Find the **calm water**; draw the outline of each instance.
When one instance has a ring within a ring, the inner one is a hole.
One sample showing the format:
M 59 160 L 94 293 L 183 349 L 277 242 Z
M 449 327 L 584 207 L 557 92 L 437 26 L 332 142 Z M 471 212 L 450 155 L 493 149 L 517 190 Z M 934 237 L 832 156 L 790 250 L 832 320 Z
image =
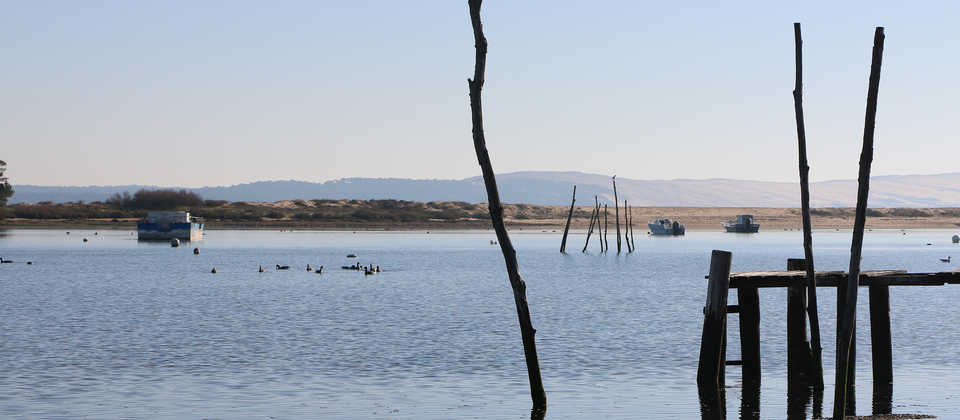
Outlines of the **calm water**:
M 491 246 L 492 232 L 393 233 L 211 231 L 199 245 L 200 255 L 192 255 L 193 243 L 180 248 L 137 242 L 129 231 L 80 232 L 13 230 L 0 233 L 0 256 L 19 262 L 0 266 L 0 418 L 262 418 L 519 419 L 529 415 L 530 400 L 514 304 L 498 246 Z M 548 419 L 611 418 L 697 418 L 700 414 L 695 382 L 710 249 L 733 250 L 733 271 L 784 269 L 787 257 L 802 257 L 800 232 L 766 232 L 754 236 L 695 231 L 682 238 L 637 237 L 638 251 L 629 255 L 579 254 L 584 235 L 571 236 L 571 255 L 558 254 L 559 234 L 516 231 L 513 235 L 528 290 L 549 404 Z M 960 416 L 960 317 L 960 286 L 891 288 L 894 365 L 893 412 L 933 414 L 947 419 Z M 867 232 L 863 269 L 895 268 L 916 271 L 957 270 L 960 248 L 950 243 L 950 231 Z M 761 290 L 763 384 L 759 395 L 762 418 L 787 418 L 784 289 Z M 866 289 L 861 289 L 858 323 L 857 413 L 871 413 L 870 349 Z M 827 391 L 824 412 L 831 412 L 836 291 L 821 287 L 820 295 Z M 815 232 L 817 269 L 847 269 L 850 232 Z M 740 417 L 739 367 L 729 367 L 727 396 L 728 418 Z M 353 262 L 345 254 L 356 253 L 363 264 L 376 263 L 387 271 L 371 277 L 338 268 Z M 728 359 L 739 359 L 738 331 L 732 326 Z M 327 267 L 323 276 L 304 271 L 307 264 Z M 948 254 L 957 257 L 951 265 L 937 261 Z M 291 271 L 273 271 L 274 264 L 291 265 Z

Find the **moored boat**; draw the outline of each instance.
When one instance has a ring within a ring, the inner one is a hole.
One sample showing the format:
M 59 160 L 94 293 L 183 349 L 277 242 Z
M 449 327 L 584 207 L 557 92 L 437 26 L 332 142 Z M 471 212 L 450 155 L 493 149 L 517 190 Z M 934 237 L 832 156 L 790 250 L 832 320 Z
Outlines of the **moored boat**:
M 737 233 L 757 233 L 759 230 L 759 224 L 754 223 L 754 215 L 737 215 L 737 219 L 721 223 L 726 232 Z
M 195 223 L 188 212 L 184 211 L 172 211 L 168 212 L 149 212 L 146 217 L 137 224 L 138 240 L 170 240 L 174 239 L 191 241 L 202 240 L 204 225 L 201 223 Z
M 677 221 L 672 221 L 668 218 L 658 218 L 652 222 L 648 222 L 648 228 L 650 229 L 650 233 L 654 235 L 670 235 L 677 236 L 685 234 L 685 226 Z

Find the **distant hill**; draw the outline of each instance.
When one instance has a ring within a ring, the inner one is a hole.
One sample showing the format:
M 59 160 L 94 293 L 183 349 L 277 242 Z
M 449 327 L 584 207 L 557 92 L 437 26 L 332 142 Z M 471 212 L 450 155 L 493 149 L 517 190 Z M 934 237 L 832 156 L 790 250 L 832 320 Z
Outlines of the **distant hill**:
M 265 181 L 227 186 L 188 188 L 206 199 L 236 201 L 276 201 L 298 199 L 392 199 L 418 201 L 459 201 L 478 203 L 486 200 L 482 177 L 473 177 L 459 180 L 442 180 L 379 178 L 345 178 L 321 183 L 298 181 Z M 799 207 L 799 188 L 797 183 L 720 179 L 637 180 L 617 177 L 618 197 L 636 206 L 759 207 Z M 612 202 L 613 194 L 609 176 L 576 172 L 516 172 L 497 175 L 503 202 L 545 205 L 569 205 L 572 186 L 577 185 L 578 203 L 583 204 L 595 194 L 607 202 Z M 881 176 L 871 179 L 870 207 L 960 207 L 960 173 L 931 175 Z M 10 203 L 37 202 L 102 201 L 114 193 L 154 187 L 140 185 L 71 187 L 15 185 L 16 192 Z M 812 183 L 811 199 L 813 207 L 850 207 L 855 205 L 857 180 L 837 180 Z

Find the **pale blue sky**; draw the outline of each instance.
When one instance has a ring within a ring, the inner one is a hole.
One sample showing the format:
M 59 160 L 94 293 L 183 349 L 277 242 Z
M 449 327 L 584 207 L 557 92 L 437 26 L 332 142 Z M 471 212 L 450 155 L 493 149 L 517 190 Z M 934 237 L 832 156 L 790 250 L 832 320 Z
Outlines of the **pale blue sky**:
M 103 184 L 218 185 L 272 179 L 325 180 L 346 177 L 462 178 L 479 174 L 471 140 L 466 79 L 473 71 L 472 37 L 465 1 L 178 1 L 5 1 L 0 2 L 0 136 L 0 152 L 14 184 L 69 185 Z M 885 25 L 887 36 L 878 112 L 875 175 L 956 172 L 960 146 L 956 138 L 959 5 L 955 2 L 801 2 L 779 7 L 773 2 L 485 1 L 485 26 L 490 45 L 484 103 L 488 143 L 496 171 L 573 170 L 644 179 L 716 177 L 792 181 L 797 177 L 793 103 L 793 21 L 804 22 L 805 106 L 813 180 L 856 178 L 874 25 Z

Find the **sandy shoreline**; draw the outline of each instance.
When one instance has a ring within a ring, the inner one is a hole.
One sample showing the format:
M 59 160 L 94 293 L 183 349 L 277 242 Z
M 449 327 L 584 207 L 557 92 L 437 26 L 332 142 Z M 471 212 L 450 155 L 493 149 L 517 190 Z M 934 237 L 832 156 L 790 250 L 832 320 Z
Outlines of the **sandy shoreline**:
M 647 232 L 646 223 L 660 217 L 668 217 L 684 223 L 689 231 L 722 231 L 721 223 L 734 218 L 738 214 L 753 214 L 762 231 L 796 230 L 801 228 L 800 211 L 794 208 L 713 208 L 691 207 L 643 207 L 633 209 L 634 227 L 636 232 Z M 454 220 L 437 220 L 410 222 L 324 220 L 320 221 L 287 219 L 251 221 L 206 220 L 206 228 L 211 230 L 230 229 L 254 230 L 258 229 L 339 230 L 347 231 L 362 230 L 388 231 L 397 230 L 487 230 L 491 228 L 489 220 L 480 218 L 467 218 Z M 866 226 L 872 229 L 960 229 L 960 209 L 871 209 L 872 215 L 867 217 Z M 0 220 L 0 229 L 80 229 L 87 228 L 132 230 L 136 228 L 136 219 L 13 219 Z M 563 230 L 566 220 L 565 215 L 569 207 L 549 206 L 543 217 L 532 218 L 520 212 L 506 211 L 506 224 L 513 230 Z M 851 229 L 853 225 L 853 208 L 814 209 L 811 217 L 815 230 Z M 590 207 L 578 207 L 570 228 L 579 230 L 588 228 Z M 616 229 L 612 209 L 608 218 L 609 229 Z

